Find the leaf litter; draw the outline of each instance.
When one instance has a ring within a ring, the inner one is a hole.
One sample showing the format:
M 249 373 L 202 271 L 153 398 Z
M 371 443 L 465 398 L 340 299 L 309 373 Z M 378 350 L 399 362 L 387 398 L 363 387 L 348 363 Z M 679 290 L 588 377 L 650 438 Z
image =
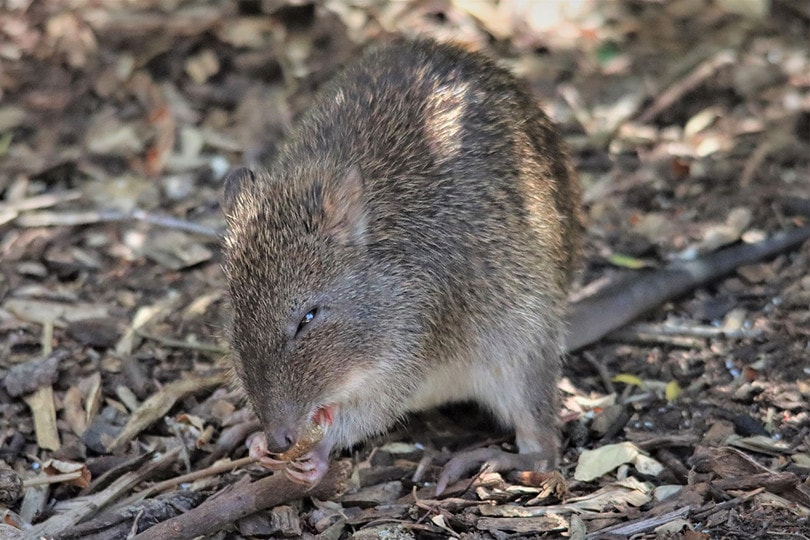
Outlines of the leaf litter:
M 806 222 L 810 181 L 810 60 L 806 44 L 810 12 L 788 0 L 633 2 L 268 2 L 231 4 L 198 2 L 72 2 L 70 8 L 21 0 L 8 3 L 1 24 L 3 65 L 0 81 L 0 418 L 0 532 L 10 538 L 187 538 L 228 533 L 228 537 L 411 538 L 595 537 L 600 534 L 649 538 L 752 538 L 764 530 L 781 538 L 803 538 L 810 514 L 810 369 L 807 362 L 810 314 L 809 245 L 748 268 L 688 295 L 570 358 L 563 383 L 565 450 L 559 472 L 482 473 L 449 488 L 442 499 L 433 498 L 433 481 L 450 451 L 483 443 L 510 445 L 485 417 L 463 406 L 417 415 L 385 436 L 340 456 L 322 486 L 310 493 L 252 464 L 243 442 L 258 427 L 238 389 L 229 386 L 223 328 L 228 324 L 216 240 L 224 222 L 217 206 L 222 175 L 233 165 L 265 163 L 317 87 L 364 46 L 398 35 L 455 39 L 483 49 L 524 78 L 562 128 L 584 184 L 589 218 L 588 259 L 580 286 L 742 241 Z

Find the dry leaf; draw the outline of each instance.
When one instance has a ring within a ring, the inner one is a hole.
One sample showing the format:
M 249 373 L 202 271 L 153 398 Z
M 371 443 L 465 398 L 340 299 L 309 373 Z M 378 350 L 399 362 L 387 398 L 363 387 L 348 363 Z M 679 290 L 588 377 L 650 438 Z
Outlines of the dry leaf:
M 616 507 L 626 503 L 637 508 L 648 503 L 652 497 L 652 485 L 648 483 L 639 481 L 633 478 L 628 478 L 619 483 L 614 483 L 586 496 L 571 498 L 562 506 L 566 508 L 581 511 L 590 511 L 601 512 L 610 507 Z
M 80 438 L 87 428 L 87 415 L 82 404 L 82 396 L 81 392 L 77 386 L 71 385 L 66 392 L 62 400 L 63 410 L 63 416 L 73 432 Z
M 665 395 L 666 399 L 671 402 L 676 400 L 681 395 L 683 391 L 677 381 L 671 380 L 666 386 Z
M 647 456 L 637 447 L 633 443 L 625 442 L 603 446 L 594 450 L 586 450 L 580 455 L 574 475 L 575 479 L 581 481 L 592 481 L 602 476 L 624 464 L 633 464 L 646 474 L 656 475 L 663 470 L 663 466 L 655 460 Z
M 54 459 L 50 459 L 43 463 L 43 472 L 48 475 L 54 476 L 59 475 L 69 475 L 76 472 L 76 478 L 64 482 L 82 489 L 88 487 L 92 476 L 85 464 Z

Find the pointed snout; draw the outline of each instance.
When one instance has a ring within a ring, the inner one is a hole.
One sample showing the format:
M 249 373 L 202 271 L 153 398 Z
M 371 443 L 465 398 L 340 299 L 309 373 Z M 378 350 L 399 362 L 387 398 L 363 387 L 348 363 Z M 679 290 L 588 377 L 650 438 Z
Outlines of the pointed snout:
M 283 454 L 297 444 L 309 449 L 320 441 L 323 436 L 324 430 L 333 423 L 337 408 L 337 405 L 322 405 L 303 419 L 299 418 L 294 415 L 288 415 L 284 418 L 278 415 L 268 422 L 262 422 L 265 434 L 267 451 L 272 454 Z
M 297 429 L 291 426 L 283 425 L 266 432 L 268 451 L 272 453 L 283 453 L 293 446 L 297 438 Z

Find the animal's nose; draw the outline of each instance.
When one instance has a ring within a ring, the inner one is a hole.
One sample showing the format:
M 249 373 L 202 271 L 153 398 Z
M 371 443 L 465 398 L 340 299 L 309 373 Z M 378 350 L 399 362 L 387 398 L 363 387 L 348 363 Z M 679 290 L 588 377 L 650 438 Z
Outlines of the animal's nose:
M 295 443 L 296 437 L 296 433 L 294 429 L 288 426 L 282 426 L 272 431 L 267 434 L 268 450 L 273 453 L 282 453 L 286 451 Z

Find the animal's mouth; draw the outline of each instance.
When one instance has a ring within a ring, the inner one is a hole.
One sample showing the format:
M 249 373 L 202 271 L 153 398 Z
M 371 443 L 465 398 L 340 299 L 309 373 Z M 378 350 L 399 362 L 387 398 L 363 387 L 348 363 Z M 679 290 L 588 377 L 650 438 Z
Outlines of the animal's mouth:
M 323 438 L 327 430 L 333 423 L 337 407 L 336 405 L 323 405 L 318 407 L 308 423 L 298 435 L 297 440 L 294 445 L 284 452 L 271 454 L 276 460 L 286 462 L 294 462 L 311 451 Z

